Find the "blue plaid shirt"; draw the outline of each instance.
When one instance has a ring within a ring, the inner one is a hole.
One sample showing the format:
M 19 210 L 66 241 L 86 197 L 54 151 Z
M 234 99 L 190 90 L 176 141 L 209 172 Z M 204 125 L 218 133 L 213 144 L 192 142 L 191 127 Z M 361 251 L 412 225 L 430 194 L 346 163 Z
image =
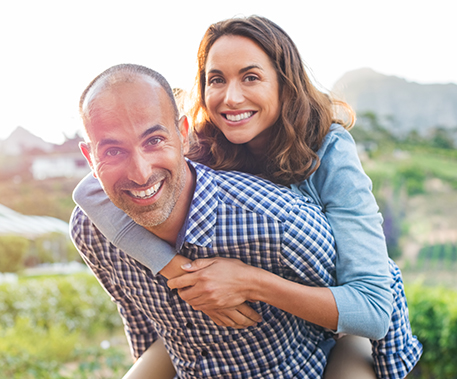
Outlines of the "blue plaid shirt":
M 154 276 L 151 271 L 110 243 L 97 229 L 80 209 L 76 208 L 72 217 L 72 237 L 83 258 L 118 306 L 134 356 L 139 357 L 159 336 L 163 338 L 180 378 L 321 378 L 326 364 L 327 354 L 334 342 L 333 333 L 265 303 L 253 303 L 253 308 L 262 315 L 263 321 L 256 326 L 241 330 L 219 327 L 201 312 L 195 311 L 172 290 L 167 287 L 165 278 L 159 274 Z M 195 192 L 182 238 L 181 254 L 193 259 L 217 256 L 240 259 L 247 264 L 265 269 L 289 280 L 312 286 L 331 286 L 335 284 L 335 258 L 334 241 L 328 224 L 319 207 L 308 201 L 305 197 L 296 195 L 286 188 L 279 187 L 261 179 L 237 172 L 215 172 L 201 165 L 194 164 L 197 175 Z

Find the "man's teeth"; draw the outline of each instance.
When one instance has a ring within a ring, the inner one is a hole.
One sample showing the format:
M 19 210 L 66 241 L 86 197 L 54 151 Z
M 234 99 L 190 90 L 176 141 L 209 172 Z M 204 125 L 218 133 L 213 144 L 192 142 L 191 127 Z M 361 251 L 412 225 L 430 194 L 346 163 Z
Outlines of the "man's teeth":
M 138 191 L 130 190 L 131 193 L 134 197 L 143 199 L 152 197 L 152 196 L 156 194 L 160 187 L 162 183 L 163 182 L 160 182 L 155 185 L 143 191 Z
M 246 119 L 250 117 L 255 113 L 251 111 L 252 112 L 246 112 L 239 114 L 236 115 L 226 114 L 226 118 L 230 121 L 240 121 Z

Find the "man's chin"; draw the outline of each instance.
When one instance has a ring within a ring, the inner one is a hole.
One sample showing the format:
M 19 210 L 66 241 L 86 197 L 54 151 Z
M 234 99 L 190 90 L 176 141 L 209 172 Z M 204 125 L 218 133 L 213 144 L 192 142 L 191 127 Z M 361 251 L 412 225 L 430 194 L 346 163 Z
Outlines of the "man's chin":
M 165 222 L 166 218 L 153 212 L 133 212 L 129 210 L 125 210 L 125 213 L 136 223 L 146 228 L 149 228 L 157 226 Z
M 173 202 L 165 202 L 161 201 L 147 206 L 140 206 L 126 199 L 117 197 L 114 202 L 112 198 L 111 200 L 115 205 L 129 216 L 136 223 L 148 229 L 156 227 L 166 222 L 172 211 L 174 206 Z

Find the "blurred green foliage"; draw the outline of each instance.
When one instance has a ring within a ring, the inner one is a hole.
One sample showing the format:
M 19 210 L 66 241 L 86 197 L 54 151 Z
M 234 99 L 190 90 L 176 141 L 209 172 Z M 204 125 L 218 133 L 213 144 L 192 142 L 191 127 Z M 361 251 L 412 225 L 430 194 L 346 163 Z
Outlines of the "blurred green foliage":
M 2 235 L 0 238 L 0 272 L 5 272 L 14 273 L 19 271 L 23 269 L 24 265 L 24 259 L 27 253 L 30 244 L 29 240 L 25 238 L 20 236 L 10 235 Z
M 121 377 L 128 369 L 130 363 L 124 351 L 113 348 L 103 350 L 96 341 L 99 335 L 107 336 L 122 333 L 122 323 L 116 307 L 94 277 L 88 273 L 65 276 L 22 278 L 16 283 L 7 283 L 0 285 L 0 377 L 17 378 L 88 378 L 93 377 L 102 378 Z M 63 374 L 65 366 L 73 362 L 78 362 L 68 374 Z M 100 372 L 108 372 L 109 376 L 101 376 Z M 112 375 L 115 371 L 119 375 Z
M 453 135 L 454 131 L 441 128 L 432 128 L 427 135 L 420 135 L 415 131 L 400 137 L 391 132 L 393 125 L 392 120 L 386 119 L 381 120 L 377 115 L 371 112 L 358 114 L 357 126 L 350 130 L 364 158 L 362 162 L 367 175 L 371 178 L 373 185 L 373 191 L 384 218 L 384 231 L 388 247 L 389 255 L 394 259 L 400 258 L 402 254 L 401 238 L 405 236 L 410 228 L 405 220 L 407 203 L 416 196 L 428 196 L 431 202 L 436 195 L 430 192 L 427 186 L 432 180 L 438 180 L 443 187 L 448 187 L 453 191 L 457 190 L 457 150 L 453 141 Z M 443 209 L 442 219 L 444 223 L 451 223 L 451 209 Z M 422 214 L 425 219 L 430 215 Z
M 44 215 L 58 218 L 66 222 L 69 221 L 72 211 L 75 205 L 71 196 L 73 190 L 79 181 L 79 179 L 60 178 L 41 180 L 34 180 L 28 176 L 17 180 L 14 176 L 0 180 L 0 194 L 1 204 L 25 215 Z
M 81 257 L 69 237 L 61 233 L 54 232 L 41 235 L 31 240 L 21 236 L 15 235 L 0 235 L 0 273 L 6 272 L 13 273 L 20 272 L 28 267 L 33 267 L 39 264 L 47 263 L 66 262 L 82 262 Z
M 455 379 L 457 375 L 457 291 L 442 287 L 426 287 L 418 283 L 412 285 L 406 286 L 406 291 L 410 313 L 410 317 L 412 329 L 423 345 L 424 351 L 419 364 L 421 374 L 420 378 L 427 379 L 435 378 L 444 379 Z

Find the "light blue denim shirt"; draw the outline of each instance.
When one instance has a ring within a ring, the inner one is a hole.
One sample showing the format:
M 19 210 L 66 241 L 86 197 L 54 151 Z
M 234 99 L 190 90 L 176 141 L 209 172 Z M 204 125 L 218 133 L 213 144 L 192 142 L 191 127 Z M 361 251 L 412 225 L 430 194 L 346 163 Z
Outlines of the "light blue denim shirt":
M 334 124 L 325 138 L 322 146 L 318 152 L 320 166 L 305 182 L 291 186 L 292 190 L 309 197 L 321 206 L 332 228 L 336 243 L 337 251 L 336 269 L 337 273 L 337 286 L 331 288 L 339 313 L 338 332 L 359 335 L 374 339 L 383 338 L 387 330 L 392 310 L 392 295 L 390 289 L 392 278 L 389 269 L 387 248 L 382 227 L 383 220 L 375 199 L 371 191 L 373 184 L 362 168 L 352 136 L 342 126 Z
M 338 333 L 348 333 L 375 339 L 383 338 L 387 331 L 392 310 L 392 296 L 390 290 L 391 276 L 389 272 L 387 251 L 382 226 L 382 217 L 371 191 L 371 181 L 362 169 L 352 137 L 345 129 L 337 125 L 332 125 L 331 131 L 326 137 L 323 145 L 318 153 L 321 160 L 320 167 L 309 179 L 298 185 L 293 185 L 292 190 L 310 197 L 323 208 L 334 234 L 337 246 L 337 276 L 338 286 L 331 288 L 339 311 Z M 157 274 L 175 255 L 177 250 L 137 224 L 109 201 L 98 181 L 91 175 L 87 175 L 76 188 L 73 195 L 75 201 L 109 240 L 120 249 L 128 253 Z

